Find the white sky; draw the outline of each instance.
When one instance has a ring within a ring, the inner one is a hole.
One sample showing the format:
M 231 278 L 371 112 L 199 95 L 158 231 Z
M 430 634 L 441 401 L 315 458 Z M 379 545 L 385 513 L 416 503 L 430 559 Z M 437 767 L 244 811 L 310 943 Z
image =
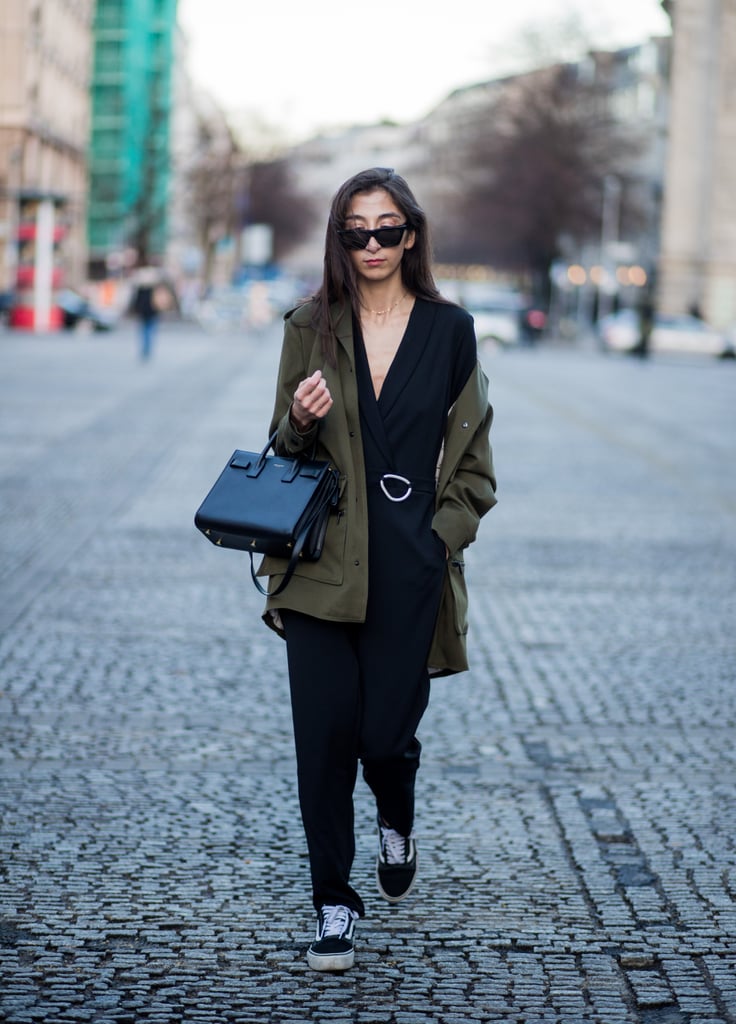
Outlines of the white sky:
M 577 13 L 589 44 L 606 48 L 638 42 L 652 35 L 670 33 L 669 21 L 657 0 L 444 0 L 373 0 L 369 4 L 347 0 L 179 0 L 179 20 L 190 41 L 190 68 L 196 82 L 230 112 L 250 111 L 294 141 L 335 125 L 372 122 L 387 118 L 402 122 L 422 117 L 456 87 L 486 80 L 513 69 L 519 58 L 521 33 L 532 26 L 544 37 L 558 36 L 561 21 Z

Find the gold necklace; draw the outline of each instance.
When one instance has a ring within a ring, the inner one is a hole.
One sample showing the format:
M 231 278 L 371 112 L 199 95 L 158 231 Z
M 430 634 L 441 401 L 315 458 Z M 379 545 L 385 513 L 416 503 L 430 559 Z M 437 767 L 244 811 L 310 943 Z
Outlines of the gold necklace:
M 402 295 L 394 304 L 387 308 L 382 310 L 375 310 L 365 306 L 361 301 L 361 307 L 368 312 L 377 316 L 382 316 L 387 314 L 394 310 L 406 297 L 408 293 L 404 292 Z

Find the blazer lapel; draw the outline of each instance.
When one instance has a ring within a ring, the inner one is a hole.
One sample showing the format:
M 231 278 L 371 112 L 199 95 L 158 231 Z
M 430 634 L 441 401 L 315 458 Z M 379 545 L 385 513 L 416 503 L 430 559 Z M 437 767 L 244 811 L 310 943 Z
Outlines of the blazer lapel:
M 354 327 L 354 337 L 355 365 L 359 399 L 361 425 L 363 430 L 371 435 L 376 446 L 381 453 L 387 468 L 393 469 L 394 463 L 393 454 L 387 436 L 383 420 L 375 394 L 366 352 L 358 323 Z
M 399 400 L 426 348 L 434 323 L 436 312 L 436 304 L 416 298 L 404 335 L 385 379 L 378 402 L 382 415 L 385 419 Z

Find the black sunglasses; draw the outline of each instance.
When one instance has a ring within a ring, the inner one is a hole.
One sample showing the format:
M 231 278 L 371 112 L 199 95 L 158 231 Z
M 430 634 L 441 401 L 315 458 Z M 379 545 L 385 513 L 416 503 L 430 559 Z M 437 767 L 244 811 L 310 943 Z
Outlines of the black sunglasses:
M 351 250 L 362 250 L 367 246 L 371 238 L 374 238 L 380 247 L 385 248 L 395 247 L 399 245 L 405 232 L 408 228 L 408 223 L 372 229 L 352 228 L 339 230 L 338 233 L 344 246 Z

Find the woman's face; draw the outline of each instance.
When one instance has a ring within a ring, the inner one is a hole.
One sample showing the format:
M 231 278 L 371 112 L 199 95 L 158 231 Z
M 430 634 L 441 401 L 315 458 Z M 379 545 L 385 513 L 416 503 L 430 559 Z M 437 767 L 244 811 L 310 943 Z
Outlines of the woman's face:
M 400 271 L 400 266 L 405 250 L 413 247 L 415 239 L 414 231 L 405 230 L 397 246 L 380 245 L 380 241 L 371 235 L 365 248 L 350 250 L 350 256 L 358 276 L 367 282 L 384 282 Z M 359 193 L 352 197 L 345 219 L 344 228 L 349 229 L 355 228 L 367 230 L 394 227 L 405 223 L 405 216 L 388 192 L 382 189 L 369 192 Z

